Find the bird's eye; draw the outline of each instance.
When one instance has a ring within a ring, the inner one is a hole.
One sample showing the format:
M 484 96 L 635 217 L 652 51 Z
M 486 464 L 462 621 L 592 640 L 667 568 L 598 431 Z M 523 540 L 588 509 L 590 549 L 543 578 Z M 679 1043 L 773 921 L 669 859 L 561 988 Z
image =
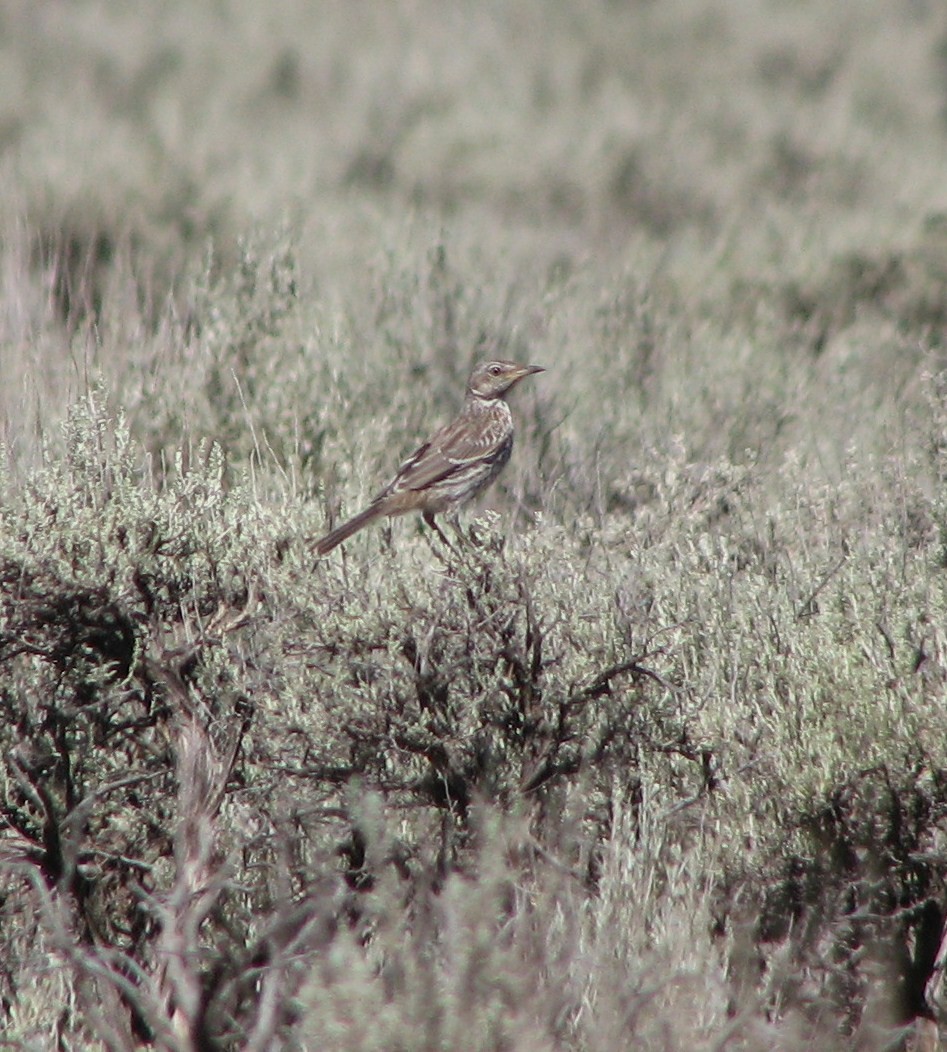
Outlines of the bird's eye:
M 496 364 L 495 364 L 490 367 L 489 372 L 494 376 L 499 376 L 502 371 L 502 367 Z

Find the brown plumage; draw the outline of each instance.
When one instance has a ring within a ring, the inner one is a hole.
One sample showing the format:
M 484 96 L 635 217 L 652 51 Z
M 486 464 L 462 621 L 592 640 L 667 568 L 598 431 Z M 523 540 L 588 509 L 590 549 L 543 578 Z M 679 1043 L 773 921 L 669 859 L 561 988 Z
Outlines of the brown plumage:
M 516 383 L 526 376 L 543 371 L 539 366 L 521 366 L 512 362 L 499 360 L 482 363 L 474 369 L 467 386 L 465 402 L 458 416 L 438 431 L 403 463 L 394 478 L 364 510 L 317 541 L 315 547 L 318 555 L 324 555 L 377 518 L 420 511 L 424 519 L 446 541 L 433 516 L 465 503 L 492 482 L 508 461 L 512 452 L 514 430 L 511 412 L 504 398 Z

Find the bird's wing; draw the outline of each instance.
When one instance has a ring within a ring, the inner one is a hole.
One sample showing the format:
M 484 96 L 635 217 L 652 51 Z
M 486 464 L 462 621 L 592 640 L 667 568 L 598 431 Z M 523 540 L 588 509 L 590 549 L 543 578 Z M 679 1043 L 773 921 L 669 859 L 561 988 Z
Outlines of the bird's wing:
M 419 490 L 434 484 L 479 462 L 489 462 L 494 455 L 500 455 L 506 446 L 511 433 L 510 420 L 505 414 L 499 413 L 472 417 L 463 414 L 443 428 L 405 460 L 394 479 L 385 490 L 385 494 L 407 490 Z

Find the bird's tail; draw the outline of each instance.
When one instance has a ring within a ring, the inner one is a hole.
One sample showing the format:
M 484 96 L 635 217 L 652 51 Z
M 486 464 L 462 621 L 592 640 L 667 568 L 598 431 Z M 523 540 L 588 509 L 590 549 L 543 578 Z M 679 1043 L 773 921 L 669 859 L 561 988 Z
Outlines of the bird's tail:
M 315 545 L 315 550 L 319 556 L 323 556 L 384 513 L 377 505 L 371 505 L 333 530 L 317 541 Z

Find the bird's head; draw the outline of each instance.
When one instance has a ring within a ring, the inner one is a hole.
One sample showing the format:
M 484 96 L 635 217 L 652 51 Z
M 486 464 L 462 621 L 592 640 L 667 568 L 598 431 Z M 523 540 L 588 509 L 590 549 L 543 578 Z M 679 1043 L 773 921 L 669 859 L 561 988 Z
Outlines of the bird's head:
M 489 400 L 502 397 L 520 380 L 529 375 L 544 371 L 543 367 L 530 365 L 524 366 L 504 360 L 482 362 L 472 371 L 467 388 L 468 394 L 480 399 Z

